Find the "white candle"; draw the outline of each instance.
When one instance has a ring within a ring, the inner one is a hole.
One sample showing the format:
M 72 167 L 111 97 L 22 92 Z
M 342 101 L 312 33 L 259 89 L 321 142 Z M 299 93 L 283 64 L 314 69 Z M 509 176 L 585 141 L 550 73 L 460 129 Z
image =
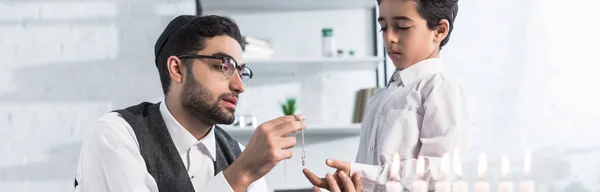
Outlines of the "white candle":
M 428 192 L 428 186 L 427 182 L 424 181 L 423 178 L 425 170 L 425 161 L 424 157 L 420 156 L 417 161 L 416 169 L 416 173 L 418 177 L 418 180 L 414 181 L 412 185 L 412 191 L 410 192 Z
M 452 159 L 453 166 L 453 170 L 457 178 L 455 179 L 457 179 L 452 185 L 452 192 L 468 192 L 468 186 L 466 182 L 462 180 L 462 163 L 458 149 L 454 149 L 456 150 L 453 153 L 453 161 Z
M 386 184 L 386 191 L 392 192 L 397 191 L 403 191 L 403 187 L 401 183 L 399 182 L 400 164 L 400 158 L 398 154 L 396 152 L 393 157 L 392 163 L 390 167 L 390 174 L 388 182 Z
M 534 182 L 530 179 L 531 165 L 531 152 L 530 150 L 526 150 L 525 156 L 524 159 L 524 168 L 525 180 L 520 183 L 519 190 L 521 192 L 534 192 Z
M 448 154 L 444 154 L 442 158 L 439 175 L 440 176 L 439 180 L 435 183 L 435 192 L 451 192 L 451 189 L 450 184 L 447 180 L 447 175 L 449 171 L 449 159 Z
M 512 182 L 508 180 L 509 168 L 509 162 L 507 157 L 503 155 L 502 160 L 502 164 L 501 164 L 503 179 L 498 185 L 498 192 L 513 192 L 514 186 Z
M 525 180 L 520 183 L 520 192 L 534 192 L 534 182 L 531 180 Z
M 476 182 L 474 186 L 474 191 L 477 192 L 489 192 L 489 183 L 483 179 L 487 171 L 487 162 L 485 153 L 482 153 L 479 158 L 478 169 L 478 171 L 479 181 Z

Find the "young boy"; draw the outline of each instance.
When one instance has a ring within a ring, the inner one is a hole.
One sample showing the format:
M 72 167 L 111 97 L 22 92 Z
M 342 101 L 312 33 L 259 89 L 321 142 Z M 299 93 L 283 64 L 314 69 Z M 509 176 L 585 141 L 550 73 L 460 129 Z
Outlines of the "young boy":
M 424 179 L 429 181 L 431 191 L 435 178 L 431 174 L 437 175 L 441 158 L 445 154 L 450 154 L 454 149 L 465 150 L 469 143 L 465 134 L 470 128 L 471 123 L 467 109 L 466 98 L 460 85 L 449 79 L 442 71 L 442 62 L 439 57 L 441 48 L 448 42 L 458 10 L 457 0 L 377 0 L 379 7 L 379 22 L 387 53 L 396 68 L 386 88 L 382 89 L 370 98 L 363 120 L 356 163 L 352 163 L 330 159 L 326 161 L 328 166 L 338 169 L 335 175 L 342 171 L 348 175 L 359 174 L 362 185 L 362 191 L 385 191 L 385 184 L 389 179 L 393 155 L 397 153 L 401 158 L 399 179 L 405 189 L 411 190 L 411 184 L 416 179 L 415 166 L 418 156 L 424 156 L 426 163 Z M 326 179 L 320 179 L 305 168 L 304 173 L 313 185 L 323 188 L 329 188 Z M 332 176 L 328 174 L 327 179 L 331 180 Z

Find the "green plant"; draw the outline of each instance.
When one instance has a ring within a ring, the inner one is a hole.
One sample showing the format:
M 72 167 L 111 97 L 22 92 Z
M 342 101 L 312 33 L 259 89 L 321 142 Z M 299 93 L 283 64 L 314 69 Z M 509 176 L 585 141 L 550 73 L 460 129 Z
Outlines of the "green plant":
M 293 115 L 295 113 L 296 109 L 296 99 L 294 98 L 287 98 L 285 102 L 281 104 L 284 115 Z

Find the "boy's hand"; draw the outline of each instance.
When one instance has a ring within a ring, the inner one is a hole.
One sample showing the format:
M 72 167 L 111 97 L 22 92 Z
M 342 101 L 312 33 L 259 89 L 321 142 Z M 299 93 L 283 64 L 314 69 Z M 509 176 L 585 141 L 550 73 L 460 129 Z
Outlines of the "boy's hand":
M 339 173 L 339 178 L 341 181 L 342 187 L 338 187 L 338 183 L 334 177 L 329 174 L 330 173 L 326 174 L 326 179 L 328 186 L 332 186 L 328 189 L 331 192 L 360 192 L 361 190 L 361 185 L 360 178 L 358 174 L 354 174 L 351 178 L 346 175 L 343 171 Z M 321 192 L 320 188 L 314 185 L 313 190 L 315 192 Z
M 327 165 L 332 168 L 335 168 L 336 170 L 332 177 L 338 184 L 343 184 L 343 182 L 340 178 L 341 171 L 342 172 L 344 172 L 345 176 L 350 175 L 351 164 L 349 162 L 332 159 L 327 159 L 326 162 Z M 320 178 L 306 168 L 303 171 L 303 172 L 308 180 L 315 186 L 320 188 L 324 188 L 331 191 L 331 187 L 329 183 L 326 178 Z M 339 188 L 344 188 L 344 185 L 340 185 Z

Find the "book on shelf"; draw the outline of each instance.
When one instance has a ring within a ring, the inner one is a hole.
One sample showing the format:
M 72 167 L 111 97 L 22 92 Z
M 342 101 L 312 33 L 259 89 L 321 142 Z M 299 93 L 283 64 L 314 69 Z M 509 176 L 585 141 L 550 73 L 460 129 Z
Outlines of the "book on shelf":
M 355 99 L 354 110 L 352 123 L 361 123 L 366 109 L 369 98 L 375 94 L 380 88 L 376 87 L 372 88 L 368 88 L 362 89 L 356 92 Z
M 266 59 L 270 58 L 274 54 L 274 50 L 270 47 L 270 42 L 267 40 L 262 39 L 255 37 L 247 36 L 243 36 L 243 57 L 246 59 Z

